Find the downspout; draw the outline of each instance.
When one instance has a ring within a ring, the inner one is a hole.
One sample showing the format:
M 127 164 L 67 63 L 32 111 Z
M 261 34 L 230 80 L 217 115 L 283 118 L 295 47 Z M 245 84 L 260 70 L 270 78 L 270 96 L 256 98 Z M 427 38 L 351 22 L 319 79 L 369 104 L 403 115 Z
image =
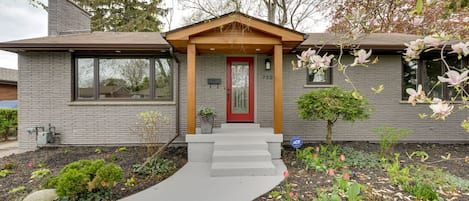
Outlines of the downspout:
M 177 84 L 176 91 L 176 95 L 175 99 L 176 105 L 176 133 L 175 137 L 168 143 L 172 143 L 176 138 L 180 136 L 180 105 L 179 101 L 180 93 L 180 62 L 174 54 L 174 50 L 171 46 L 169 52 L 173 60 L 173 66 L 177 65 L 177 73 L 176 86 Z

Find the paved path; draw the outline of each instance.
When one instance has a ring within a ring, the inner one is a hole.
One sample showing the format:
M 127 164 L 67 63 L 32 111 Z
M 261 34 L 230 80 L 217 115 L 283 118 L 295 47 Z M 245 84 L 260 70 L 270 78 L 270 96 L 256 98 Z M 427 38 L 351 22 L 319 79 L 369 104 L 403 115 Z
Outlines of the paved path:
M 119 201 L 143 201 L 160 200 L 183 201 L 250 201 L 269 191 L 280 183 L 283 179 L 283 172 L 287 169 L 282 160 L 272 160 L 276 168 L 276 176 L 251 176 L 229 177 L 210 177 L 210 167 L 211 163 L 195 162 L 189 162 L 171 177 L 158 184 L 138 193 L 122 199 Z
M 18 149 L 18 141 L 14 141 L 0 142 L 0 158 L 2 158 L 9 155 L 13 154 L 17 154 L 22 152 Z

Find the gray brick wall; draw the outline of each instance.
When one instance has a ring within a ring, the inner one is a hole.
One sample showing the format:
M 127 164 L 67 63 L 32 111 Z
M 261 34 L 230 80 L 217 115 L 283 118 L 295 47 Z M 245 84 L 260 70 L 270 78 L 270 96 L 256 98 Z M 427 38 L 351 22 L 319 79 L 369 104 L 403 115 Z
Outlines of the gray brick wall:
M 19 56 L 19 80 L 18 84 L 19 92 L 19 145 L 21 149 L 34 149 L 36 145 L 35 135 L 31 135 L 27 133 L 27 128 L 32 128 L 36 126 L 47 126 L 49 123 L 56 127 L 58 133 L 62 133 L 61 138 L 63 144 L 116 144 L 141 143 L 141 138 L 139 134 L 131 132 L 130 128 L 134 127 L 137 119 L 136 115 L 143 111 L 156 110 L 162 112 L 171 119 L 168 124 L 164 124 L 160 131 L 162 135 L 162 141 L 175 135 L 176 129 L 176 104 L 160 105 L 96 105 L 92 106 L 80 105 L 70 105 L 71 100 L 72 86 L 71 64 L 72 62 L 70 53 L 21 53 Z M 174 76 L 177 77 L 177 70 Z
M 375 127 L 386 126 L 400 127 L 415 130 L 414 134 L 407 137 L 404 141 L 451 142 L 469 142 L 469 135 L 462 130 L 459 125 L 461 120 L 467 117 L 459 111 L 445 121 L 422 120 L 418 117 L 418 113 L 426 112 L 427 114 L 431 113 L 427 104 L 421 104 L 415 107 L 405 103 L 401 103 L 401 64 L 399 55 L 390 56 L 380 56 L 380 63 L 367 68 L 357 67 L 349 71 L 350 75 L 364 95 L 370 99 L 374 111 L 369 120 L 359 121 L 353 123 L 338 121 L 333 129 L 333 139 L 339 141 L 376 141 L 380 139 L 372 131 Z M 306 121 L 299 119 L 296 101 L 299 96 L 306 92 L 320 88 L 306 88 L 306 74 L 305 70 L 293 71 L 290 62 L 295 59 L 296 55 L 286 55 L 283 60 L 283 101 L 284 137 L 286 141 L 291 137 L 297 135 L 303 136 L 306 141 L 321 141 L 325 139 L 325 121 Z M 216 126 L 226 121 L 225 105 L 226 101 L 225 94 L 226 55 L 199 55 L 197 59 L 197 107 L 203 104 L 215 107 L 219 115 L 216 122 Z M 265 55 L 255 55 L 255 74 L 256 114 L 256 123 L 260 123 L 262 127 L 272 127 L 273 119 L 273 80 L 269 79 L 273 72 L 264 70 L 264 62 L 266 58 L 274 59 Z M 185 61 L 187 55 L 181 54 L 177 56 L 181 62 L 181 91 L 180 111 L 181 117 L 180 123 L 182 134 L 187 132 L 186 110 L 187 99 L 185 87 L 186 69 Z M 350 89 L 349 85 L 345 83 L 343 75 L 334 68 L 333 77 L 333 83 Z M 219 89 L 209 88 L 205 79 L 210 77 L 222 77 L 222 84 Z M 385 90 L 377 95 L 369 88 L 383 83 Z M 352 62 L 350 57 L 343 61 Z
M 401 103 L 401 63 L 399 55 L 380 56 L 380 63 L 367 68 L 363 67 L 356 67 L 349 71 L 351 78 L 364 95 L 369 98 L 375 110 L 369 120 L 352 123 L 338 121 L 333 129 L 333 140 L 346 141 L 374 141 L 379 140 L 378 136 L 373 133 L 372 129 L 384 125 L 415 130 L 414 134 L 407 137 L 404 141 L 453 142 L 469 142 L 469 136 L 459 125 L 462 120 L 467 117 L 467 113 L 457 112 L 451 116 L 445 121 L 427 120 L 423 120 L 418 117 L 418 113 L 423 113 L 432 114 L 427 104 L 420 104 L 414 107 L 406 103 Z M 296 102 L 297 98 L 304 93 L 318 88 L 306 88 L 302 87 L 306 84 L 305 75 L 305 70 L 296 71 L 292 71 L 291 66 L 291 60 L 295 59 L 294 55 L 289 55 L 284 58 L 284 67 L 283 71 L 284 79 L 284 95 L 283 99 L 284 103 L 284 114 L 283 112 L 285 140 L 287 140 L 294 135 L 299 135 L 310 141 L 324 140 L 326 131 L 325 122 L 321 121 L 304 121 L 299 119 Z M 333 83 L 350 89 L 349 85 L 345 83 L 343 75 L 334 68 Z M 370 87 L 376 87 L 380 84 L 384 84 L 384 91 L 380 94 L 376 95 L 371 91 Z M 347 57 L 345 63 L 351 63 L 351 58 Z
M 74 3 L 69 0 L 48 0 L 48 35 L 53 36 L 57 35 L 74 33 L 79 32 L 90 32 L 91 28 L 90 27 L 90 15 L 81 8 Z
M 13 69 L 3 68 L 0 67 L 0 81 L 17 81 L 18 79 L 18 74 L 17 70 Z

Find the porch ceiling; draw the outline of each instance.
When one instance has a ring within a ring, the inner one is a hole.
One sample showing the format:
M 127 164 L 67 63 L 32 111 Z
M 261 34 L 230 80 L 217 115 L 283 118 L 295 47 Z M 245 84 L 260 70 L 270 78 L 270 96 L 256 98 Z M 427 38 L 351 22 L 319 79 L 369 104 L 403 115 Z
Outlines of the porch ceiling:
M 269 54 L 273 53 L 273 45 L 282 45 L 284 53 L 288 52 L 300 44 L 304 39 L 304 34 L 291 30 L 282 27 L 259 19 L 250 17 L 241 13 L 234 12 L 223 16 L 219 18 L 212 19 L 205 22 L 192 25 L 171 31 L 166 34 L 166 39 L 178 52 L 187 53 L 187 44 L 195 44 L 197 53 L 232 54 L 254 54 L 258 53 L 265 54 Z

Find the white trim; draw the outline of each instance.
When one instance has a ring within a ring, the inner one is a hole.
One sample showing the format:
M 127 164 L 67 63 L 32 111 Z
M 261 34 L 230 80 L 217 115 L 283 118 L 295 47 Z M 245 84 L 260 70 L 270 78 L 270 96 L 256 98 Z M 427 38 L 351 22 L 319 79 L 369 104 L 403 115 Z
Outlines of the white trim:
M 331 84 L 326 85 L 322 85 L 318 84 L 319 85 L 305 85 L 302 87 L 307 88 L 330 88 L 336 86 L 334 85 L 329 85 Z

